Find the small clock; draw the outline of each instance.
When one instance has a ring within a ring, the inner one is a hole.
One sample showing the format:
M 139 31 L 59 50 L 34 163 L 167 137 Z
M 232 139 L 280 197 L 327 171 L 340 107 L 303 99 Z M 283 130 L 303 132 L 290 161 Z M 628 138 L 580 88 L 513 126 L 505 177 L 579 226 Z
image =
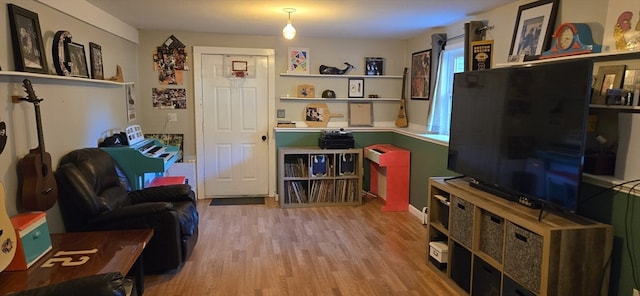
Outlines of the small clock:
M 601 45 L 594 44 L 590 28 L 586 23 L 562 23 L 553 34 L 552 43 L 550 49 L 542 53 L 540 59 L 545 59 L 557 57 L 591 53 L 596 53 L 601 51 Z

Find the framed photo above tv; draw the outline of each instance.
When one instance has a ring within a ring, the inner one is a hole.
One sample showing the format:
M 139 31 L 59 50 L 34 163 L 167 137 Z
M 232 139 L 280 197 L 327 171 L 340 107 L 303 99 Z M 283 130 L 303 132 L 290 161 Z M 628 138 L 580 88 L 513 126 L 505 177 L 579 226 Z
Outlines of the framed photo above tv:
M 12 4 L 8 4 L 9 19 L 13 46 L 15 65 L 17 71 L 48 74 L 48 70 L 45 51 L 39 21 L 38 15 L 33 12 Z
M 553 33 L 554 25 L 557 13 L 558 0 L 540 0 L 535 2 L 520 6 L 518 11 L 509 53 L 509 60 L 533 60 L 540 56 L 542 52 L 547 49 L 551 37 Z

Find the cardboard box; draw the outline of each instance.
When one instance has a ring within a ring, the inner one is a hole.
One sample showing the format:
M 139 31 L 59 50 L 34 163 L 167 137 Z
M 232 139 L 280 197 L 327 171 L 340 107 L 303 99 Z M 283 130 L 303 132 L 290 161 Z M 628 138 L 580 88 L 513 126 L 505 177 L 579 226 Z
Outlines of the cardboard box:
M 39 259 L 52 249 L 50 235 L 45 212 L 35 212 L 16 215 L 10 219 L 16 232 L 17 242 L 16 255 L 5 271 L 26 270 L 30 267 Z
M 441 270 L 445 270 L 448 262 L 448 246 L 446 242 L 440 241 L 433 241 L 429 243 L 429 261 Z

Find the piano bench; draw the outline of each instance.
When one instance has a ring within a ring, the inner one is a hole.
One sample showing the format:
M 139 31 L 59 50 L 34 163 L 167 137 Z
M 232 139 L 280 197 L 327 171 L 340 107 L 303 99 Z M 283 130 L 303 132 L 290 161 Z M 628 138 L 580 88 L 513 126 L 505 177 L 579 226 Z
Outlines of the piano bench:
M 160 176 L 162 177 L 157 177 L 152 180 L 147 187 L 154 187 L 170 185 L 184 184 L 188 184 L 185 176 Z

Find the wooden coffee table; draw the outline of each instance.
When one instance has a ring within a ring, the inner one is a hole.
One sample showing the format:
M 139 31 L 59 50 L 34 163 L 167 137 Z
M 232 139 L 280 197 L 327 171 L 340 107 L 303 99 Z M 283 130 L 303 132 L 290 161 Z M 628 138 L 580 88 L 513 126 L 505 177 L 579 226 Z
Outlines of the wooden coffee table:
M 104 231 L 55 234 L 51 234 L 52 250 L 50 251 L 26 271 L 5 271 L 0 273 L 0 295 L 4 295 L 10 292 L 21 291 L 45 286 L 83 277 L 111 272 L 119 272 L 123 275 L 127 275 L 135 265 L 134 273 L 138 295 L 142 295 L 144 287 L 143 283 L 142 251 L 153 235 L 153 229 Z

